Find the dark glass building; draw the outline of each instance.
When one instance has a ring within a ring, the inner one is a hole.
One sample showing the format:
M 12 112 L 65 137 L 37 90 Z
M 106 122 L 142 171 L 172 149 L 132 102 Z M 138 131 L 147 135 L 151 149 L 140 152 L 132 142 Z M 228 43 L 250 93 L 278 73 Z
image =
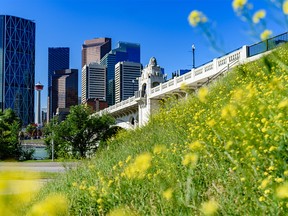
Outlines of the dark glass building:
M 13 109 L 22 121 L 23 125 L 26 125 L 30 123 L 34 123 L 34 95 L 35 73 L 35 29 L 36 25 L 33 21 L 13 16 L 5 15 L 0 15 L 0 93 L 0 106 L 2 111 L 9 108 Z
M 119 62 L 125 61 L 130 62 L 140 63 L 140 44 L 124 42 L 118 42 L 117 47 L 105 55 L 101 60 L 101 64 L 106 66 L 107 68 L 107 83 L 106 81 L 107 89 L 106 87 L 107 93 L 106 91 L 107 101 L 109 106 L 115 104 L 115 65 Z
M 52 105 L 51 103 L 52 109 L 52 113 L 56 114 L 57 113 L 57 109 L 64 109 L 69 108 L 72 106 L 78 105 L 78 70 L 76 69 L 66 69 L 62 70 L 58 70 L 54 71 L 54 73 L 52 77 L 52 95 L 51 99 Z
M 53 114 L 52 107 L 52 77 L 54 73 L 54 71 L 58 70 L 69 69 L 70 65 L 69 63 L 70 61 L 70 49 L 67 47 L 56 47 L 52 48 L 48 48 L 48 95 L 47 114 L 47 119 L 48 121 L 52 118 L 54 113 Z

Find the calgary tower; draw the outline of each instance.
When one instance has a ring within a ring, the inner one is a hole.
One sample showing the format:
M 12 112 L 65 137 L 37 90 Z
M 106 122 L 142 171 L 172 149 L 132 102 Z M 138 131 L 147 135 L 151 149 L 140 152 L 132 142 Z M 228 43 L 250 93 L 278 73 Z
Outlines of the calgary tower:
M 43 85 L 39 82 L 35 85 L 35 89 L 37 92 L 37 105 L 36 110 L 37 108 L 36 113 L 36 119 L 35 124 L 36 122 L 37 126 L 41 126 L 40 125 L 42 126 L 41 117 L 41 92 L 43 89 Z

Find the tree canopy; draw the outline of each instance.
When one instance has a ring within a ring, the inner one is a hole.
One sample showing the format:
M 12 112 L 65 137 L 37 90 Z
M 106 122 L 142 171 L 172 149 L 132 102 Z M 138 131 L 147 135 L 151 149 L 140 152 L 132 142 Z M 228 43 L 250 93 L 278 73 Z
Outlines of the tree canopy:
M 106 132 L 115 121 L 111 116 L 105 115 L 101 116 L 94 114 L 92 116 L 92 111 L 90 108 L 83 105 L 78 105 L 70 108 L 70 113 L 65 121 L 58 123 L 57 119 L 53 119 L 47 126 L 46 130 L 46 134 L 48 133 L 46 140 L 46 142 L 49 146 L 51 151 L 52 136 L 54 143 L 54 149 L 55 157 L 67 157 L 67 154 L 77 158 L 85 158 L 88 153 L 92 153 L 96 151 L 98 147 L 99 142 L 104 136 Z
M 21 129 L 21 122 L 20 120 L 12 109 L 7 109 L 3 112 L 0 111 L 0 158 L 1 160 L 8 159 L 18 159 L 21 157 L 22 153 L 21 144 L 19 143 L 18 136 Z

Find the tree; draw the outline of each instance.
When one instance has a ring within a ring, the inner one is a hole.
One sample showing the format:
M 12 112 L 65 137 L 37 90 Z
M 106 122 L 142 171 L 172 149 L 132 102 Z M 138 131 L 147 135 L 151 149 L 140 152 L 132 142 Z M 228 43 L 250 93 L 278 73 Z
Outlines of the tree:
M 1 160 L 6 159 L 18 159 L 21 157 L 22 153 L 22 149 L 18 139 L 18 135 L 21 129 L 21 123 L 20 119 L 16 116 L 15 112 L 11 109 L 8 109 L 3 112 L 0 112 L 0 158 Z
M 32 123 L 32 124 L 27 125 L 26 129 L 26 133 L 28 134 L 30 138 L 32 138 L 36 137 L 37 131 L 37 125 Z
M 51 144 L 51 136 L 53 130 L 54 138 L 55 150 L 59 156 L 64 156 L 69 151 L 75 157 L 85 158 L 87 155 L 87 153 L 95 152 L 97 150 L 99 141 L 101 140 L 106 132 L 115 121 L 111 116 L 106 115 L 100 116 L 96 114 L 92 115 L 92 111 L 90 108 L 83 105 L 78 105 L 70 108 L 70 113 L 67 117 L 67 119 L 59 124 L 55 123 L 55 120 L 53 125 L 50 123 L 48 127 L 50 135 L 46 140 L 50 139 L 49 144 Z

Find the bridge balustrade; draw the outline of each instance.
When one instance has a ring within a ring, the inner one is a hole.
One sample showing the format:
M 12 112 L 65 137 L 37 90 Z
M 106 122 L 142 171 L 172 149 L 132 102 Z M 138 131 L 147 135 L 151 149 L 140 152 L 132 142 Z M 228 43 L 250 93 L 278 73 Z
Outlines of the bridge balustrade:
M 248 47 L 248 57 L 251 57 L 256 55 L 270 50 L 273 49 L 278 46 L 284 43 L 288 42 L 288 32 L 284 33 L 269 39 L 252 45 Z
M 181 84 L 183 83 L 196 86 L 198 89 L 198 82 L 202 80 L 202 84 L 208 81 L 217 77 L 222 73 L 228 70 L 232 67 L 242 62 L 246 61 L 247 58 L 253 56 L 263 53 L 276 47 L 280 44 L 288 42 L 288 32 L 284 33 L 275 37 L 250 46 L 244 46 L 213 60 L 193 69 L 189 72 L 181 76 L 177 77 L 173 79 L 159 85 L 151 89 L 147 97 L 152 98 L 155 96 L 159 97 L 163 93 L 172 92 L 178 89 L 179 90 Z M 134 96 L 126 100 L 105 109 L 106 112 L 112 112 L 131 106 L 135 106 L 136 102 L 137 103 L 135 99 L 140 98 L 144 96 L 142 91 L 136 91 Z

